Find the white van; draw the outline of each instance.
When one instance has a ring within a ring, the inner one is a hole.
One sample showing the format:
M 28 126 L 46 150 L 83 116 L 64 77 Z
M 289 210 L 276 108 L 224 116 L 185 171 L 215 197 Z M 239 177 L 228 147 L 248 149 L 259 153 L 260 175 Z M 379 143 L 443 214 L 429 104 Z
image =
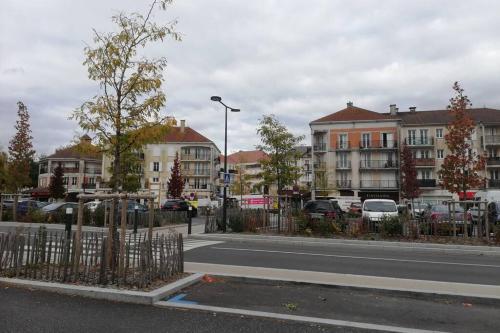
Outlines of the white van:
M 392 217 L 398 217 L 398 212 L 396 204 L 394 200 L 384 199 L 368 199 L 363 202 L 362 210 L 362 214 L 363 220 L 370 221 L 380 221 L 383 217 L 387 216 Z
M 482 191 L 477 191 L 474 196 L 474 200 L 480 201 L 495 202 L 493 201 L 497 202 L 500 201 L 500 190 L 480 190 Z

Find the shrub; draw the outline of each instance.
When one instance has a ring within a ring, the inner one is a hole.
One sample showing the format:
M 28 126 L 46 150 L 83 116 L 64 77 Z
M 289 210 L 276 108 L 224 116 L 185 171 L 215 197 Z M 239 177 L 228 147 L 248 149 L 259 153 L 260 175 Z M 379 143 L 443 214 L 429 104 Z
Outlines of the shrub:
M 242 216 L 238 214 L 229 214 L 228 221 L 228 225 L 230 229 L 234 232 L 243 232 L 244 230 L 244 225 Z
M 390 237 L 399 236 L 402 234 L 402 225 L 399 219 L 399 217 L 394 216 L 392 217 L 388 216 L 384 216 L 380 221 L 380 226 L 379 224 L 381 234 L 382 236 L 386 236 Z
M 46 217 L 44 213 L 41 210 L 37 209 L 38 210 L 33 210 L 28 213 L 27 215 L 30 222 L 35 223 L 45 223 L 46 219 Z

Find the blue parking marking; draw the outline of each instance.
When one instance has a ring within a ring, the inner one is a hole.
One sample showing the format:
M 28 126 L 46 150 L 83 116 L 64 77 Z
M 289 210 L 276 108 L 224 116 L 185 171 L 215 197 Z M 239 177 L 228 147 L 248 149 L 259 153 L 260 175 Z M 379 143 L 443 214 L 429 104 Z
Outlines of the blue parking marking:
M 180 294 L 176 296 L 169 299 L 168 300 L 169 302 L 173 302 L 185 304 L 197 304 L 197 302 L 184 300 L 182 299 L 188 295 L 186 294 Z

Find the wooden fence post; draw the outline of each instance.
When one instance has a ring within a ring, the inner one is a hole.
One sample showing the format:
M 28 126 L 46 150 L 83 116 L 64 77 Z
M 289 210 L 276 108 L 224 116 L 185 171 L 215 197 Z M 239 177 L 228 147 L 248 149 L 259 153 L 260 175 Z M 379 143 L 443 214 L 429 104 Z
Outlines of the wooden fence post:
M 18 196 L 16 193 L 14 196 L 13 213 L 13 222 L 17 222 L 17 212 L 18 200 Z
M 125 244 L 126 234 L 127 218 L 127 214 L 128 202 L 126 194 L 122 199 L 121 204 L 122 204 L 121 211 L 121 225 L 120 238 L 119 271 L 119 275 L 121 279 L 125 276 L 124 272 L 125 262 Z
M 2 221 L 3 213 L 3 204 L 4 198 L 3 200 L 3 195 L 0 195 L 0 221 Z
M 106 256 L 107 265 L 110 269 L 112 267 L 113 245 L 114 232 L 115 214 L 115 210 L 117 201 L 116 198 L 113 198 L 111 203 L 111 207 L 109 213 L 108 235 L 108 240 Z
M 151 198 L 149 202 L 149 206 L 148 225 L 148 238 L 151 242 L 152 240 L 153 235 L 154 217 L 154 198 Z
M 76 235 L 75 240 L 75 247 L 74 262 L 73 269 L 74 275 L 74 279 L 76 282 L 79 272 L 79 263 L 81 252 L 81 244 L 82 230 L 84 210 L 84 206 L 83 199 L 79 198 L 78 204 L 77 227 Z

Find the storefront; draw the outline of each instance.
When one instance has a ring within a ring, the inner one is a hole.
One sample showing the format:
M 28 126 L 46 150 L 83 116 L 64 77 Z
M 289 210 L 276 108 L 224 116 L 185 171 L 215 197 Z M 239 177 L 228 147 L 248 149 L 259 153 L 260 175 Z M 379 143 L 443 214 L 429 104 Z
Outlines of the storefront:
M 361 201 L 363 201 L 367 199 L 388 199 L 393 200 L 397 202 L 399 201 L 399 191 L 360 191 L 359 190 L 358 195 L 360 197 Z

